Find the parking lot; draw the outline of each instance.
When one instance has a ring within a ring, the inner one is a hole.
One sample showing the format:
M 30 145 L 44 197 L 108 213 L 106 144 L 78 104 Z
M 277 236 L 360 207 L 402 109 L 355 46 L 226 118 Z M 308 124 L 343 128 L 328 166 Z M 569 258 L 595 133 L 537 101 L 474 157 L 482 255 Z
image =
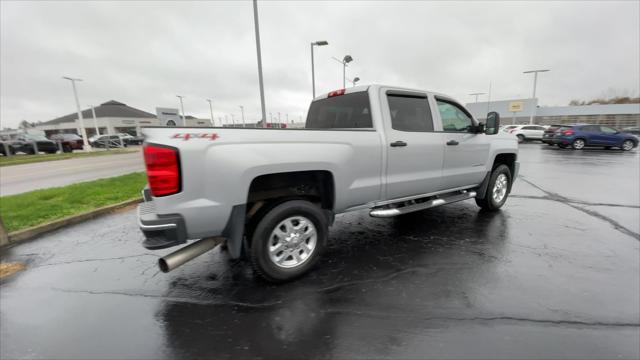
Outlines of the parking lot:
M 0 288 L 0 358 L 193 358 L 198 357 L 349 358 L 640 358 L 640 151 L 566 150 L 534 143 L 520 145 L 521 174 L 503 211 L 483 214 L 472 200 L 391 219 L 371 219 L 366 211 L 340 215 L 331 229 L 330 246 L 315 270 L 304 278 L 284 285 L 272 285 L 256 279 L 246 262 L 233 262 L 218 248 L 167 274 L 158 272 L 156 258 L 172 250 L 152 252 L 143 249 L 133 209 L 98 218 L 1 251 L 0 260 L 24 262 L 27 269 L 1 281 Z

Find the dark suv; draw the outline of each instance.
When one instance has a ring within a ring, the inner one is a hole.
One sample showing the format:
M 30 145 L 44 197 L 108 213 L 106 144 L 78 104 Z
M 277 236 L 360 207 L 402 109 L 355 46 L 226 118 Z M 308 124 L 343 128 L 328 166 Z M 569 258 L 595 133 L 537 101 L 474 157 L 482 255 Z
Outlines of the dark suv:
M 36 150 L 34 144 L 37 146 L 37 152 L 43 152 L 51 154 L 56 153 L 58 150 L 57 144 L 49 139 L 42 135 L 24 134 L 17 137 L 12 143 L 12 149 L 15 153 L 20 152 L 31 154 L 36 154 Z
M 628 151 L 638 146 L 639 139 L 631 134 L 623 132 L 609 126 L 589 124 L 577 124 L 575 125 L 564 125 L 556 130 L 552 139 L 553 143 L 558 145 L 559 147 L 564 148 L 571 146 L 574 150 L 579 150 L 585 147 L 601 146 L 607 149 L 617 147 L 625 151 Z

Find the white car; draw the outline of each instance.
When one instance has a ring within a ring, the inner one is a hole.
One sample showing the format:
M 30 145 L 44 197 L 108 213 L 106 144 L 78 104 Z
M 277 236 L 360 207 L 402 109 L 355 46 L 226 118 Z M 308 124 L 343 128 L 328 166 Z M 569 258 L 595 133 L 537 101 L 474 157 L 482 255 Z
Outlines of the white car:
M 534 140 L 542 140 L 543 135 L 546 127 L 539 125 L 509 125 L 504 128 L 503 131 L 514 135 L 518 138 L 518 142 L 521 143 L 525 141 Z

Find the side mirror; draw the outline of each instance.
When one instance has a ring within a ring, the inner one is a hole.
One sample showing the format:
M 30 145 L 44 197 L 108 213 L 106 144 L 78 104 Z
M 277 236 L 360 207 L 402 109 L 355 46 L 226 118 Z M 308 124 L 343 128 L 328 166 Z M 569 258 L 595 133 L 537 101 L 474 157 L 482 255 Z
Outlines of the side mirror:
M 499 114 L 496 112 L 489 112 L 487 115 L 486 123 L 485 127 L 485 131 L 484 131 L 486 135 L 493 135 L 497 134 L 499 130 L 500 120 Z

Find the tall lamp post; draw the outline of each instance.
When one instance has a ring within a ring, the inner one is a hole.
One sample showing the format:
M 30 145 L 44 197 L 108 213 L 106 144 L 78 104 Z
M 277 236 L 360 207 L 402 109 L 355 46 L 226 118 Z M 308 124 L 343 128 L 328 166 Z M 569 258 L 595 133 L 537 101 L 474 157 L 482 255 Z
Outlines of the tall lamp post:
M 315 97 L 315 80 L 314 59 L 314 46 L 323 46 L 328 45 L 328 41 L 315 41 L 317 42 L 312 42 L 310 43 L 311 53 L 311 62 L 312 82 L 312 93 L 314 99 Z
M 479 102 L 478 101 L 478 96 L 481 95 L 485 95 L 486 93 L 476 92 L 477 93 L 472 93 L 468 94 L 471 96 L 475 96 L 475 103 Z
M 211 124 L 214 128 L 215 127 L 214 118 L 212 107 L 212 100 L 210 99 L 206 99 L 206 100 L 209 104 L 210 110 L 210 114 Z
M 186 119 L 184 110 L 183 101 L 184 96 L 178 95 L 175 96 L 180 99 L 181 111 L 182 119 L 183 123 L 182 126 L 186 126 Z
M 81 130 L 81 134 L 83 141 L 83 149 L 86 151 L 90 151 L 92 150 L 88 143 L 87 139 L 86 130 L 84 125 L 84 121 L 81 110 L 79 100 L 75 83 L 77 81 L 82 81 L 82 79 L 76 78 L 67 77 L 63 77 L 63 79 L 71 81 L 75 100 L 77 109 L 78 120 L 79 120 Z
M 264 89 L 262 69 L 261 48 L 260 43 L 259 26 L 258 11 L 257 4 L 257 0 L 253 0 L 254 20 L 255 33 L 256 41 L 257 57 L 258 67 L 259 83 L 260 91 L 261 107 L 262 123 L 263 128 L 267 128 L 266 119 L 266 114 L 264 93 Z
M 349 81 L 352 82 L 352 87 L 355 87 L 357 82 L 361 80 L 359 77 L 356 77 L 351 80 Z
M 244 108 L 241 104 L 239 107 L 241 111 L 241 115 L 242 119 L 243 128 L 245 127 L 245 123 Z
M 343 88 L 346 88 L 346 70 L 347 64 L 353 61 L 353 58 L 349 55 L 345 55 L 342 61 L 334 57 L 331 57 L 335 60 L 343 65 Z
M 534 106 L 533 110 L 530 115 L 530 119 L 529 124 L 533 124 L 533 121 L 536 113 L 537 103 L 535 100 L 536 99 L 536 95 L 537 79 L 538 73 L 542 72 L 546 72 L 551 71 L 548 69 L 541 69 L 537 70 L 532 70 L 522 72 L 525 74 L 531 73 L 534 73 L 533 91 L 532 98 L 534 101 Z

